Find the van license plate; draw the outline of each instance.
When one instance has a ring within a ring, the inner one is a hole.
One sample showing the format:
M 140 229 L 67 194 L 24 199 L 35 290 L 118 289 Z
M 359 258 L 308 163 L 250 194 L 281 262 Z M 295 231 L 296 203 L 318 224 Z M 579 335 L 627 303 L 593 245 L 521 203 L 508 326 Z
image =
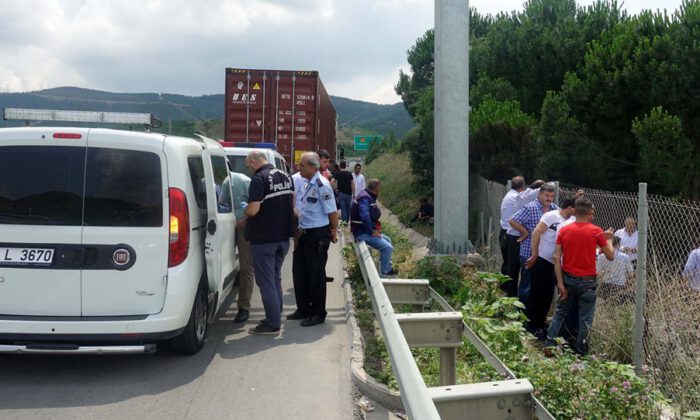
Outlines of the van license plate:
M 30 248 L 8 247 L 0 247 L 0 265 L 23 265 L 42 266 L 51 265 L 54 254 L 54 249 L 48 248 Z

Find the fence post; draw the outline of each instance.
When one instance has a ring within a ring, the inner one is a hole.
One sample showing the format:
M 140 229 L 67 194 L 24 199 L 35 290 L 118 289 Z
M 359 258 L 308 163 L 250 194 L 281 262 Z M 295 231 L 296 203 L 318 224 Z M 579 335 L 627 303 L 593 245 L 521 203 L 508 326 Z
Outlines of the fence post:
M 560 204 L 560 185 L 559 181 L 554 181 L 555 187 L 555 195 L 554 202 L 558 207 Z
M 634 347 L 633 361 L 637 375 L 641 375 L 644 358 L 643 335 L 644 337 L 644 311 L 646 302 L 647 258 L 648 218 L 647 187 L 647 183 L 639 183 L 638 204 L 638 241 L 637 254 L 636 283 Z

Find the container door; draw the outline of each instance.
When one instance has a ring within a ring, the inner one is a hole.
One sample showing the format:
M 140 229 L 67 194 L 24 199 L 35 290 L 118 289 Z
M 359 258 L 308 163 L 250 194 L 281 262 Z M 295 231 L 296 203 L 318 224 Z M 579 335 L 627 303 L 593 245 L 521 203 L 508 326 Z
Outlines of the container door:
M 158 142 L 139 134 L 124 133 L 118 134 L 92 131 L 88 140 L 86 168 L 84 223 L 82 243 L 86 253 L 82 274 L 82 315 L 87 316 L 147 315 L 160 312 L 164 301 L 166 287 L 169 244 L 167 197 L 167 173 L 162 141 Z
M 80 266 L 83 256 L 81 245 L 81 218 L 87 129 L 71 130 L 70 135 L 35 129 L 6 130 L 0 134 L 0 242 L 0 315 L 53 316 L 79 316 L 81 312 Z

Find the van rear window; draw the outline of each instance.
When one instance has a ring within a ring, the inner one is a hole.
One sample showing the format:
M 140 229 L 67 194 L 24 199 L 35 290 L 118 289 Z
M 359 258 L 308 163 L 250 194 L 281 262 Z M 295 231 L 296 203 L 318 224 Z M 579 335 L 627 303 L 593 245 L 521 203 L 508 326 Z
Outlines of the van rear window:
M 83 224 L 91 226 L 132 226 L 136 227 L 163 226 L 163 193 L 160 158 L 154 153 L 118 149 L 92 148 L 86 149 L 82 147 L 50 146 L 8 146 L 0 148 L 0 224 L 62 225 L 79 226 Z
M 246 156 L 229 155 L 227 155 L 231 170 L 231 171 L 246 175 L 251 176 L 250 172 L 246 166 L 245 162 L 246 160 Z
M 86 150 L 82 147 L 57 146 L 53 147 L 21 146 L 7 146 L 0 148 L 0 224 L 63 225 L 81 226 L 82 213 L 82 197 Z
M 84 221 L 87 226 L 111 226 L 156 227 L 163 225 L 163 193 L 160 158 L 154 153 L 129 150 L 100 148 L 89 148 L 87 156 L 87 174 L 85 186 L 85 210 Z

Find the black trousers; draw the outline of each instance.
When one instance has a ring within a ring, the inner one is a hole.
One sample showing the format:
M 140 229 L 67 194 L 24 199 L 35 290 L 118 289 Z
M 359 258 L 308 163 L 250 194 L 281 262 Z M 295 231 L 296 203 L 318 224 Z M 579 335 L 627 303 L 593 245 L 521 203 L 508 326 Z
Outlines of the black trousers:
M 502 256 L 502 260 L 501 273 L 507 276 L 507 258 L 506 231 L 505 229 L 501 229 L 499 235 L 499 244 Z
M 554 290 L 556 283 L 554 272 L 554 265 L 545 259 L 540 257 L 535 263 L 532 270 L 530 297 L 526 309 L 526 314 L 529 319 L 529 327 L 534 330 L 540 328 L 544 329 L 546 325 L 546 317 L 551 305 L 553 298 Z
M 324 227 L 304 230 L 299 238 L 293 254 L 293 282 L 297 307 L 302 314 L 309 316 L 318 315 L 325 319 L 326 313 L 326 277 L 325 270 L 331 238 L 329 227 Z
M 517 297 L 518 293 L 518 281 L 520 270 L 520 243 L 516 241 L 519 237 L 506 234 L 505 237 L 505 243 L 506 253 L 504 274 L 510 277 L 510 280 L 501 285 L 501 289 L 506 293 L 508 297 Z

